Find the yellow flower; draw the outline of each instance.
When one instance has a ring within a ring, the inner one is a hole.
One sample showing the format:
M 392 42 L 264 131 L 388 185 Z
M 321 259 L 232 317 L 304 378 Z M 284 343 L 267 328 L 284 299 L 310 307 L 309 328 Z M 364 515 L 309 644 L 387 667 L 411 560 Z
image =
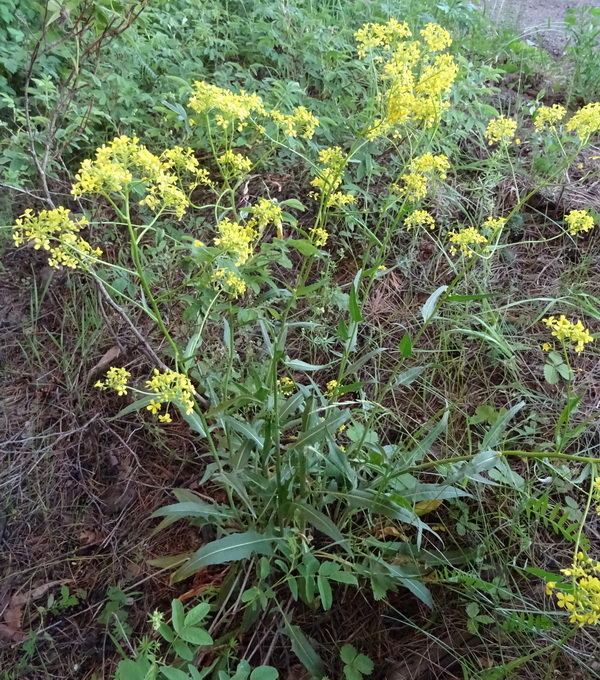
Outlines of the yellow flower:
M 568 122 L 566 126 L 567 131 L 575 131 L 579 138 L 583 140 L 600 130 L 600 102 L 597 102 L 588 104 L 579 110 Z
M 358 53 L 360 58 L 365 58 L 368 50 L 379 47 L 389 50 L 391 45 L 396 42 L 412 35 L 410 30 L 408 24 L 404 22 L 400 23 L 396 20 L 392 18 L 385 24 L 365 23 L 363 27 L 355 32 L 355 38 L 358 44 Z
M 155 212 L 162 211 L 173 212 L 179 219 L 183 216 L 189 204 L 188 198 L 178 186 L 179 177 L 171 171 L 174 167 L 182 165 L 193 169 L 195 187 L 202 172 L 196 170 L 197 165 L 189 148 L 187 152 L 178 147 L 159 158 L 142 145 L 137 137 L 130 138 L 124 135 L 114 139 L 108 144 L 97 149 L 95 159 L 84 161 L 75 177 L 76 181 L 71 190 L 72 195 L 76 197 L 86 194 L 106 194 L 121 193 L 134 186 L 146 188 L 146 197 L 140 201 L 140 205 L 145 205 Z
M 205 244 L 201 241 L 197 239 L 195 241 L 194 239 L 193 245 L 195 248 L 199 248 L 204 247 Z
M 499 231 L 505 226 L 506 222 L 506 218 L 496 218 L 489 216 L 485 221 L 482 226 L 483 228 L 487 229 L 494 234 Z
M 404 224 L 408 231 L 414 227 L 427 227 L 431 229 L 435 229 L 435 221 L 431 214 L 425 210 L 416 210 L 406 218 Z
M 285 395 L 289 394 L 294 391 L 296 385 L 294 381 L 290 378 L 285 376 L 277 381 L 281 392 Z
M 193 88 L 193 93 L 187 105 L 198 114 L 207 114 L 213 111 L 216 124 L 226 130 L 234 127 L 239 130 L 247 126 L 252 114 L 267 115 L 261 98 L 255 94 L 249 94 L 242 89 L 238 95 L 232 92 L 207 83 L 203 81 L 195 81 Z
M 146 408 L 154 415 L 155 415 L 161 410 L 162 406 L 162 404 L 152 399 L 149 404 Z
M 473 227 L 469 227 L 461 229 L 457 232 L 453 231 L 449 232 L 450 242 L 453 244 L 450 248 L 451 255 L 456 255 L 459 251 L 464 257 L 471 258 L 476 252 L 475 247 L 479 244 L 487 244 L 488 240 L 485 236 L 481 234 Z
M 331 207 L 337 206 L 340 207 L 354 201 L 354 196 L 335 191 L 342 183 L 346 159 L 340 147 L 330 147 L 319 152 L 319 159 L 324 167 L 319 170 L 317 176 L 311 181 L 311 185 L 317 188 L 322 196 L 326 198 L 325 207 Z M 311 195 L 315 198 L 319 197 L 319 192 L 313 192 Z
M 573 343 L 575 351 L 580 354 L 583 351 L 585 344 L 595 341 L 594 339 L 579 319 L 576 323 L 570 322 L 563 314 L 557 319 L 553 316 L 541 320 L 552 330 L 551 335 L 555 337 L 561 342 L 568 341 Z
M 101 256 L 103 252 L 98 248 L 92 248 L 89 243 L 78 235 L 79 231 L 89 224 L 83 216 L 76 221 L 71 219 L 69 210 L 62 207 L 50 210 L 44 210 L 35 215 L 31 209 L 27 209 L 15 222 L 13 229 L 13 240 L 16 246 L 31 242 L 36 250 L 46 250 L 49 254 L 48 263 L 51 267 L 58 268 L 65 266 L 73 269 L 82 267 L 87 260 L 92 260 Z
M 171 423 L 172 421 L 171 415 L 167 412 L 167 413 L 159 415 L 158 420 L 164 423 Z
M 230 150 L 228 150 L 217 159 L 220 166 L 224 166 L 226 176 L 236 175 L 243 176 L 249 173 L 252 166 L 252 162 L 249 158 L 245 157 L 241 154 L 237 154 Z
M 194 397 L 195 391 L 193 385 L 190 380 L 186 375 L 168 369 L 164 371 L 154 370 L 152 378 L 146 382 L 146 387 L 153 393 L 157 395 L 156 399 L 151 401 L 147 409 L 156 414 L 163 403 L 174 403 L 184 410 L 187 415 L 193 414 L 194 406 Z
M 598 562 L 586 557 L 581 552 L 576 556 L 571 568 L 560 570 L 564 575 L 571 578 L 571 592 L 567 593 L 561 592 L 556 592 L 557 605 L 571 613 L 570 621 L 580 626 L 589 625 L 597 625 L 600 620 L 600 580 L 598 576 L 600 572 L 600 566 Z M 548 582 L 546 590 L 548 594 L 552 593 L 556 584 Z
M 256 204 L 250 209 L 257 227 L 261 233 L 270 223 L 276 226 L 278 234 L 281 233 L 281 228 L 283 216 L 282 209 L 275 200 L 270 200 L 266 198 L 260 198 Z
M 228 252 L 236 257 L 236 266 L 243 264 L 251 257 L 253 250 L 253 243 L 258 236 L 252 226 L 245 226 L 236 222 L 232 222 L 228 217 L 224 217 L 217 226 L 219 237 L 214 239 L 215 245 Z
M 120 397 L 127 393 L 127 381 L 131 374 L 125 368 L 111 367 L 106 373 L 104 381 L 99 380 L 93 386 L 102 390 L 114 389 Z
M 568 232 L 572 235 L 576 235 L 580 233 L 590 231 L 594 226 L 594 218 L 585 210 L 571 210 L 565 217 L 565 221 L 568 226 Z
M 556 582 L 547 582 L 545 592 L 546 590 L 546 595 L 552 595 L 556 587 Z
M 339 384 L 337 380 L 333 379 L 328 382 L 326 386 L 326 396 L 330 397 L 334 396 Z
M 485 135 L 489 145 L 493 145 L 494 143 L 507 144 L 514 138 L 517 126 L 517 122 L 510 118 L 506 118 L 503 114 L 498 117 L 491 119 L 487 126 Z
M 325 245 L 328 239 L 329 233 L 322 227 L 312 227 L 309 233 L 312 242 L 316 247 L 321 247 Z
M 382 114 L 368 130 L 367 137 L 371 139 L 391 133 L 395 136 L 400 135 L 399 126 L 411 122 L 430 127 L 438 121 L 449 104 L 445 99 L 458 73 L 458 65 L 450 54 L 436 54 L 450 45 L 452 41 L 448 32 L 437 24 L 429 23 L 420 32 L 426 44 L 418 40 L 408 40 L 412 35 L 407 25 L 392 20 L 386 24 L 366 24 L 355 34 L 358 44 L 359 57 L 364 58 L 371 50 L 382 50 L 381 54 L 376 54 L 372 60 L 383 65 L 381 76 L 384 85 L 383 92 L 378 98 L 382 105 Z
M 236 299 L 243 295 L 246 291 L 247 287 L 246 283 L 233 271 L 223 268 L 217 268 L 213 274 L 212 281 L 220 286 L 221 289 L 230 294 Z
M 542 350 L 546 352 L 550 351 L 552 349 L 552 345 L 549 343 L 546 342 L 542 344 Z
M 534 127 L 539 131 L 548 126 L 553 127 L 564 118 L 567 112 L 565 107 L 555 103 L 552 107 L 541 106 L 535 113 L 534 120 Z
M 287 135 L 293 137 L 300 135 L 307 139 L 311 139 L 314 135 L 316 129 L 319 125 L 319 121 L 305 106 L 300 106 L 295 109 L 291 115 L 286 115 L 275 109 L 270 112 L 271 117 L 283 131 Z
M 432 23 L 428 23 L 420 32 L 430 50 L 435 51 L 441 51 L 452 45 L 452 40 L 448 31 L 436 24 Z

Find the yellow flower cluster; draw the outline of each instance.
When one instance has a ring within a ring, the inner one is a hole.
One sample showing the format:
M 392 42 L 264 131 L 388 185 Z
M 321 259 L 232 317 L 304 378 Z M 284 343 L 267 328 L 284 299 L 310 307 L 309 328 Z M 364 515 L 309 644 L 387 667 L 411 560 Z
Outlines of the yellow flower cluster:
M 567 131 L 575 131 L 580 139 L 586 139 L 593 134 L 600 130 L 600 102 L 595 102 L 582 107 L 578 112 L 571 117 L 566 126 Z
M 243 264 L 251 257 L 253 250 L 252 244 L 258 236 L 255 230 L 249 225 L 243 225 L 237 222 L 233 222 L 227 216 L 221 220 L 217 226 L 219 237 L 214 239 L 215 245 L 228 252 L 236 257 L 236 266 Z
M 451 166 L 446 156 L 442 155 L 433 156 L 430 152 L 421 156 L 416 157 L 409 163 L 409 172 L 404 174 L 400 178 L 402 186 L 395 186 L 395 189 L 410 200 L 416 201 L 420 200 L 426 196 L 429 183 L 429 179 L 437 177 L 442 180 L 446 178 L 446 170 Z
M 432 215 L 427 210 L 416 210 L 406 218 L 404 223 L 407 230 L 410 230 L 414 227 L 427 227 L 433 230 L 435 227 L 435 221 Z
M 339 384 L 337 380 L 334 379 L 329 381 L 326 385 L 326 396 L 331 397 L 335 396 L 336 392 L 338 388 Z
M 504 218 L 496 218 L 489 216 L 485 221 L 481 227 L 488 230 L 493 234 L 501 230 L 505 225 L 507 220 Z
M 266 117 L 270 117 L 283 131 L 287 135 L 293 137 L 301 136 L 307 139 L 312 138 L 320 122 L 305 106 L 299 106 L 290 114 L 285 114 L 276 109 L 268 111 L 265 107 L 261 97 L 256 94 L 250 94 L 243 90 L 238 94 L 203 81 L 195 81 L 193 93 L 188 103 L 189 107 L 198 114 L 207 114 L 214 111 L 215 123 L 225 130 L 236 129 L 241 132 L 252 120 L 254 115 Z M 256 128 L 259 132 L 264 133 L 264 127 L 257 123 Z
M 42 249 L 49 253 L 48 263 L 52 267 L 58 268 L 64 266 L 74 269 L 80 267 L 86 259 L 101 257 L 102 251 L 98 248 L 92 248 L 88 242 L 78 235 L 79 231 L 89 224 L 84 217 L 76 221 L 71 219 L 69 210 L 62 207 L 50 210 L 43 210 L 35 216 L 31 209 L 27 209 L 16 221 L 13 227 L 13 240 L 16 246 L 32 241 L 36 250 Z
M 146 382 L 146 387 L 157 396 L 146 408 L 155 416 L 161 410 L 162 404 L 173 402 L 184 410 L 188 416 L 194 411 L 194 397 L 195 391 L 193 385 L 190 380 L 186 375 L 168 369 L 162 372 L 155 368 L 152 378 Z M 164 422 L 171 422 L 171 418 L 158 417 Z
M 594 480 L 594 484 L 592 490 L 592 498 L 597 502 L 596 509 L 596 513 L 600 516 L 600 477 L 598 477 Z
M 275 109 L 270 112 L 271 117 L 281 128 L 285 134 L 294 138 L 300 135 L 307 139 L 311 139 L 314 135 L 316 129 L 319 125 L 319 121 L 305 106 L 298 106 L 291 115 L 284 114 Z
M 405 38 L 413 36 L 407 23 L 403 22 L 401 23 L 392 18 L 385 24 L 368 23 L 355 32 L 354 36 L 358 44 L 358 53 L 360 58 L 366 58 L 368 50 L 375 48 L 382 48 L 390 51 L 392 45 Z
M 346 160 L 341 148 L 336 146 L 324 149 L 319 152 L 319 159 L 324 167 L 319 170 L 319 174 L 311 181 L 311 185 L 319 189 L 321 194 L 325 199 L 325 203 L 326 207 L 336 206 L 340 207 L 354 201 L 354 196 L 336 191 L 342 182 Z M 312 192 L 311 195 L 315 198 L 319 197 L 319 192 Z
M 280 236 L 283 216 L 281 208 L 276 201 L 265 198 L 260 198 L 256 204 L 250 208 L 253 217 L 248 224 L 252 223 L 260 233 L 270 224 L 274 224 L 277 229 L 278 236 Z
M 470 258 L 475 254 L 477 245 L 488 243 L 488 239 L 473 227 L 468 227 L 459 230 L 458 232 L 453 231 L 449 232 L 449 236 L 451 244 L 450 251 L 453 256 L 459 253 L 465 257 Z
M 108 370 L 103 381 L 99 379 L 93 386 L 102 390 L 114 389 L 120 397 L 127 393 L 127 381 L 131 374 L 125 368 L 111 367 Z
M 510 118 L 506 118 L 503 114 L 490 120 L 487 126 L 485 135 L 489 145 L 497 144 L 507 144 L 514 138 L 517 127 L 517 122 Z
M 580 627 L 586 625 L 597 625 L 600 621 L 600 578 L 600 564 L 596 561 L 586 557 L 583 553 L 579 552 L 571 568 L 560 570 L 564 575 L 572 578 L 572 592 L 555 592 L 558 606 L 571 613 L 570 619 L 571 623 L 577 623 Z M 548 582 L 546 589 L 547 594 L 551 594 L 555 591 L 556 583 Z
M 214 182 L 211 181 L 208 170 L 199 167 L 199 163 L 194 154 L 194 150 L 188 146 L 186 149 L 176 146 L 162 152 L 160 159 L 164 170 L 172 170 L 181 175 L 185 174 L 189 176 L 189 192 L 197 186 L 201 184 L 209 186 L 214 186 Z
M 329 235 L 326 229 L 322 227 L 312 227 L 309 233 L 311 241 L 315 246 L 320 247 L 324 246 L 326 244 Z
M 432 23 L 427 23 L 420 33 L 431 51 L 442 51 L 447 48 L 452 44 L 452 38 L 447 30 L 436 24 Z
M 223 268 L 217 268 L 213 274 L 212 278 L 213 282 L 219 285 L 222 290 L 230 294 L 236 299 L 243 295 L 246 291 L 247 287 L 246 283 L 233 271 Z
M 248 174 L 252 166 L 252 161 L 241 154 L 237 154 L 230 150 L 228 150 L 217 159 L 220 166 L 224 166 L 225 174 L 228 177 L 237 175 L 242 176 Z
M 291 394 L 294 390 L 296 385 L 294 381 L 290 378 L 285 376 L 277 381 L 278 386 L 282 393 L 285 395 Z
M 189 204 L 188 198 L 178 186 L 178 177 L 170 170 L 177 164 L 192 167 L 191 150 L 171 150 L 163 159 L 151 153 L 145 146 L 140 144 L 137 137 L 130 138 L 123 135 L 97 149 L 95 160 L 87 159 L 82 163 L 71 192 L 76 197 L 86 194 L 104 194 L 121 193 L 132 185 L 145 185 L 146 195 L 139 205 L 145 205 L 155 212 L 162 211 L 173 212 L 179 219 L 183 216 Z M 194 174 L 197 182 L 208 175 L 196 172 L 194 167 Z
M 582 232 L 589 232 L 594 226 L 594 218 L 585 210 L 571 210 L 565 217 L 565 221 L 568 226 L 568 232 L 572 235 L 576 235 Z
M 239 131 L 248 125 L 248 120 L 254 113 L 266 116 L 266 110 L 260 97 L 255 94 L 250 94 L 243 90 L 238 94 L 203 81 L 195 81 L 193 88 L 193 93 L 188 103 L 189 107 L 198 114 L 207 114 L 212 110 L 215 114 L 215 120 L 218 126 L 226 130 L 234 127 Z
M 557 319 L 553 316 L 541 320 L 548 328 L 552 329 L 551 335 L 555 337 L 562 342 L 568 341 L 573 343 L 575 351 L 580 354 L 583 351 L 585 344 L 592 342 L 594 339 L 587 329 L 585 328 L 579 319 L 576 323 L 570 322 L 563 314 Z
M 565 117 L 567 112 L 565 108 L 559 104 L 555 104 L 550 107 L 542 106 L 535 112 L 534 121 L 534 126 L 537 131 L 540 131 L 547 126 L 553 127 Z
M 384 95 L 379 97 L 383 107 L 383 116 L 375 121 L 367 136 L 371 139 L 390 133 L 398 134 L 397 127 L 409 122 L 415 122 L 430 127 L 440 119 L 442 113 L 450 105 L 443 99 L 449 92 L 458 73 L 458 65 L 450 54 L 435 54 L 449 47 L 452 42 L 449 32 L 436 24 L 429 23 L 420 32 L 425 44 L 416 39 L 406 40 L 413 36 L 408 26 L 393 19 L 386 24 L 365 24 L 355 35 L 358 45 L 359 57 L 364 58 L 369 50 L 383 49 L 385 57 L 376 54 L 375 61 L 381 63 L 385 61 L 382 73 L 382 79 L 386 86 Z

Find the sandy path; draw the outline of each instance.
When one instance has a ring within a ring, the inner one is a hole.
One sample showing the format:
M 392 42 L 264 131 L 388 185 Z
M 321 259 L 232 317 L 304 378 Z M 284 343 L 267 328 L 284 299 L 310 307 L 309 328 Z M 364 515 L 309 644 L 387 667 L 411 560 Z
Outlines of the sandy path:
M 485 9 L 495 21 L 518 27 L 529 39 L 535 39 L 536 34 L 540 35 L 543 45 L 549 52 L 556 54 L 560 53 L 564 47 L 566 40 L 564 25 L 565 14 L 568 9 L 587 7 L 600 7 L 600 0 L 484 0 Z

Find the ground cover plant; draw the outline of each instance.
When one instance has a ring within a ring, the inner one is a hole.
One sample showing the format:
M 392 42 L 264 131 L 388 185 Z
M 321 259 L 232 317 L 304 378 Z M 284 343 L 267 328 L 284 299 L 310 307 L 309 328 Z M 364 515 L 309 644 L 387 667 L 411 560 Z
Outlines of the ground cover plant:
M 599 677 L 595 626 L 600 620 L 598 400 L 598 150 L 600 103 L 596 102 L 592 31 L 569 15 L 572 38 L 561 68 L 539 49 L 493 27 L 470 3 L 260 3 L 180 2 L 160 3 L 54 2 L 4 15 L 2 183 L 6 189 L 2 272 L 4 307 L 2 489 L 0 528 L 6 556 L 0 589 L 1 677 L 170 678 L 427 678 Z

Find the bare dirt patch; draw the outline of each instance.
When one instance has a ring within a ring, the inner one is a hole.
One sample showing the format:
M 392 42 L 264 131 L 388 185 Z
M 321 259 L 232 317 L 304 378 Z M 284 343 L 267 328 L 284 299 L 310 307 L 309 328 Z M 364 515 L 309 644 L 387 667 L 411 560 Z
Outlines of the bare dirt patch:
M 596 0 L 484 0 L 485 11 L 497 22 L 518 28 L 524 36 L 534 40 L 538 37 L 543 47 L 552 54 L 557 55 L 561 54 L 567 42 L 567 35 L 565 29 L 565 18 L 567 10 L 588 7 L 600 7 L 600 2 Z

